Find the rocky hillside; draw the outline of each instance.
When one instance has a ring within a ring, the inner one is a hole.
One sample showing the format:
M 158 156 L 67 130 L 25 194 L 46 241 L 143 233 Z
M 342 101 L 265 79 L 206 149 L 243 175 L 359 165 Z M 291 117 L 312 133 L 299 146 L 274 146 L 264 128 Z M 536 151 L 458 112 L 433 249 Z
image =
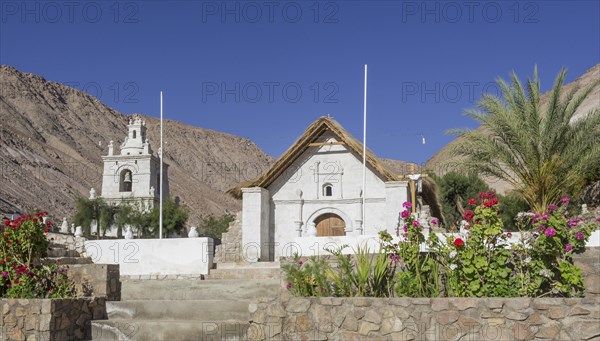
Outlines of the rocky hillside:
M 0 179 L 0 212 L 26 211 L 38 208 L 47 210 L 55 215 L 55 219 L 72 214 L 74 199 L 79 195 L 88 196 L 90 188 L 101 189 L 102 155 L 106 155 L 108 141 L 114 140 L 116 146 L 123 142 L 129 117 L 108 107 L 91 95 L 31 74 L 21 72 L 10 66 L 0 66 L 0 164 L 2 173 Z M 200 216 L 239 210 L 242 203 L 223 192 L 240 182 L 252 178 L 269 166 L 273 160 L 249 140 L 236 136 L 187 125 L 166 119 L 164 128 L 165 148 L 165 162 L 170 163 L 170 186 L 172 195 L 177 196 L 192 209 L 189 224 L 197 224 Z M 142 115 L 147 122 L 148 136 L 154 150 L 158 150 L 159 134 L 159 119 Z
M 458 143 L 458 139 L 447 145 L 431 157 L 426 163 L 426 168 L 433 170 L 440 176 L 450 170 L 442 165 L 450 160 L 450 149 Z M 574 81 L 563 86 L 564 93 L 567 93 L 577 86 L 582 89 L 590 85 L 595 80 L 600 79 L 600 64 L 597 64 Z M 587 114 L 592 108 L 600 108 L 600 86 L 596 88 L 579 107 L 573 119 L 576 120 L 583 115 Z M 502 193 L 513 188 L 504 181 L 496 179 L 486 178 L 485 181 L 493 188 Z M 549 97 L 549 92 L 541 97 L 542 105 L 546 103 Z

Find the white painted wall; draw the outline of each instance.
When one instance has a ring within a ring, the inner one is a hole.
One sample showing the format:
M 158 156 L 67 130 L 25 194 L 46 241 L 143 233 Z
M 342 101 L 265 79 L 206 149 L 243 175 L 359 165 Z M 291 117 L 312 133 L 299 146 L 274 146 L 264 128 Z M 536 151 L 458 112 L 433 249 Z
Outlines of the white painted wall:
M 354 250 L 358 247 L 368 246 L 371 253 L 375 253 L 379 251 L 379 238 L 376 233 L 371 235 L 336 237 L 297 237 L 290 241 L 283 244 L 279 247 L 279 253 L 283 256 L 293 256 L 294 252 L 304 257 L 331 255 L 324 249 L 331 248 L 336 249 L 343 245 L 349 245 L 349 247 L 343 250 L 343 254 L 355 254 Z M 586 244 L 586 247 L 600 247 L 600 230 L 595 230 Z M 513 232 L 511 239 L 508 240 L 508 245 L 518 243 L 521 237 L 520 232 Z M 460 237 L 465 238 L 460 233 L 449 234 L 435 233 L 440 240 L 445 241 L 447 236 Z M 392 243 L 403 243 L 400 237 L 394 237 Z M 420 249 L 424 252 L 428 251 L 426 245 L 422 244 Z
M 85 241 L 84 245 L 86 254 L 95 264 L 120 264 L 120 275 L 172 275 L 176 274 L 203 275 L 209 274 L 213 261 L 213 238 L 197 238 L 149 239 L 129 239 Z

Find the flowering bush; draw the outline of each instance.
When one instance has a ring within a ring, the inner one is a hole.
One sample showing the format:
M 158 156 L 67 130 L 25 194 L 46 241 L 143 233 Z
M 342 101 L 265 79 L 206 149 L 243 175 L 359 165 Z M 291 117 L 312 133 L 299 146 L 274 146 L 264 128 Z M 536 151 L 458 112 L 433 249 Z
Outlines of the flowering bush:
M 581 296 L 584 290 L 582 273 L 580 269 L 573 265 L 572 254 L 585 251 L 586 242 L 596 227 L 594 223 L 588 222 L 581 218 L 570 219 L 566 207 L 569 198 L 562 198 L 562 206 L 548 205 L 547 214 L 534 214 L 531 220 L 532 231 L 524 233 L 525 237 L 520 244 L 515 246 L 515 275 L 518 281 L 521 295 L 536 296 L 549 294 L 564 296 Z
M 463 217 L 466 222 L 460 234 L 447 235 L 445 240 L 440 240 L 435 233 L 424 235 L 422 227 L 409 212 L 410 203 L 404 203 L 400 217 L 402 222 L 401 241 L 395 242 L 391 235 L 384 231 L 380 232 L 380 251 L 372 256 L 367 248 L 357 248 L 355 262 L 351 256 L 342 254 L 343 246 L 336 250 L 327 250 L 336 257 L 337 267 L 333 267 L 322 258 L 312 257 L 305 263 L 296 255 L 295 263 L 284 265 L 288 282 L 287 287 L 293 294 L 303 296 L 392 296 L 429 297 L 449 296 L 464 297 L 517 297 L 522 296 L 537 297 L 546 295 L 568 297 L 581 296 L 584 290 L 581 270 L 574 266 L 572 255 L 584 251 L 587 240 L 600 221 L 593 222 L 579 218 L 570 218 L 566 209 L 568 198 L 562 198 L 560 205 L 549 205 L 545 214 L 526 213 L 518 216 L 517 221 L 521 228 L 521 239 L 518 243 L 509 242 L 513 233 L 505 231 L 502 220 L 499 216 L 499 202 L 494 192 L 482 192 L 477 199 L 469 199 L 469 209 L 465 211 Z M 430 250 L 421 250 L 424 245 Z
M 398 260 L 402 260 L 396 279 L 395 291 L 398 296 L 423 297 L 436 297 L 440 295 L 438 263 L 436 259 L 437 255 L 429 252 L 421 252 L 421 244 L 426 241 L 422 227 L 409 212 L 411 205 L 408 201 L 403 204 L 404 211 L 400 213 L 403 223 L 403 234 L 404 242 L 398 243 L 392 243 L 392 237 L 385 231 L 379 232 L 383 250 L 390 255 L 392 259 Z M 435 234 L 430 234 L 427 243 L 438 243 L 437 238 Z
M 502 221 L 498 215 L 498 200 L 493 192 L 484 192 L 479 195 L 481 202 L 477 207 L 477 201 L 473 198 L 468 201 L 472 209 L 464 211 L 464 219 L 468 224 L 464 227 L 467 232 L 464 236 L 448 236 L 445 244 L 441 243 L 431 243 L 432 251 L 441 255 L 439 259 L 445 269 L 446 295 L 459 297 L 472 296 L 480 297 L 485 296 L 518 296 L 510 267 L 512 253 L 502 241 L 508 237 L 503 231 Z
M 0 242 L 0 296 L 14 298 L 48 298 L 67 297 L 73 295 L 73 287 L 62 270 L 56 265 L 43 266 L 40 259 L 47 256 L 49 243 L 45 236 L 53 224 L 49 221 L 43 224 L 43 218 L 47 216 L 47 212 L 38 212 L 33 217 L 29 214 L 17 218 L 13 220 L 6 220 L 0 228 L 1 237 Z

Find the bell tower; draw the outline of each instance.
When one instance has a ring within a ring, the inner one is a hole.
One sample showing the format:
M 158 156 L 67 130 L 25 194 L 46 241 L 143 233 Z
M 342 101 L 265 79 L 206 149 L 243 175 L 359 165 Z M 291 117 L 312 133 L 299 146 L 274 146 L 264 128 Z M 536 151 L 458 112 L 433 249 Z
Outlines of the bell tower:
M 110 141 L 108 148 L 108 155 L 102 157 L 104 164 L 103 179 L 101 196 L 109 203 L 120 204 L 125 201 L 136 205 L 141 204 L 143 209 L 150 210 L 159 205 L 159 183 L 160 161 L 158 157 L 154 155 L 146 134 L 146 123 L 139 116 L 129 120 L 127 135 L 120 147 L 119 154 L 115 155 L 114 142 Z M 163 162 L 163 185 L 164 197 L 169 196 L 168 175 L 168 165 Z

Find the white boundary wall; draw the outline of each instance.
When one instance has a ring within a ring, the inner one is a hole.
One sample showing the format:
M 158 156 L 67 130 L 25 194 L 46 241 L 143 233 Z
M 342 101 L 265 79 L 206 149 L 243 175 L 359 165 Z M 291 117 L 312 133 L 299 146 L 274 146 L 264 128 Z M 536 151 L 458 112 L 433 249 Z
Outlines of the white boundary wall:
M 371 253 L 375 253 L 379 251 L 379 239 L 378 235 L 365 235 L 361 236 L 322 237 L 296 237 L 292 242 L 281 245 L 274 246 L 280 249 L 282 256 L 292 256 L 295 252 L 302 256 L 318 256 L 329 255 L 325 248 L 336 249 L 340 246 L 345 245 L 349 246 L 342 251 L 343 254 L 353 254 L 355 249 L 359 246 L 363 247 L 366 245 Z M 600 247 L 600 229 L 592 232 L 591 236 L 586 245 L 588 247 Z M 447 236 L 451 236 L 464 238 L 464 235 L 460 233 L 449 234 L 435 233 L 441 241 L 445 241 Z M 508 243 L 513 244 L 518 243 L 521 237 L 519 232 L 512 232 L 512 236 Z M 402 243 L 401 238 L 395 236 L 392 243 Z M 423 244 L 420 249 L 425 252 L 429 249 Z
M 89 240 L 84 243 L 86 255 L 96 264 L 120 264 L 120 275 L 124 276 L 137 275 L 174 275 L 178 274 L 193 275 L 207 275 L 212 267 L 213 261 L 213 238 L 200 238 L 140 239 Z

